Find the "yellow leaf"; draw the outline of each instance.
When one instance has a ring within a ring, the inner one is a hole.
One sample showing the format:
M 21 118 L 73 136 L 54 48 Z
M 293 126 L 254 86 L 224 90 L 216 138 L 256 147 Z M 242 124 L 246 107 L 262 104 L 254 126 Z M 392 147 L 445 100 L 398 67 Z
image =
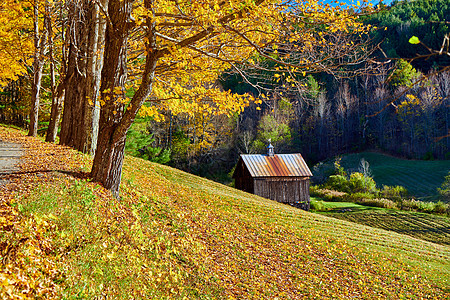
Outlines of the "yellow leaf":
M 409 43 L 414 44 L 419 44 L 420 42 L 419 38 L 415 36 L 413 36 L 409 39 Z

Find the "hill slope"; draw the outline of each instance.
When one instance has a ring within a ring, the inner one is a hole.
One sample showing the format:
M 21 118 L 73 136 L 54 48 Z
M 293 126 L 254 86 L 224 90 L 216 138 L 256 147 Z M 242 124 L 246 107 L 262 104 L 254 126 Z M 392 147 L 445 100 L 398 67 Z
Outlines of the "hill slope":
M 363 152 L 358 153 L 343 155 L 341 159 L 341 165 L 349 172 L 358 171 L 359 165 L 362 158 L 369 162 L 373 177 L 379 187 L 383 185 L 387 185 L 391 186 L 398 185 L 404 186 L 414 196 L 421 200 L 428 201 L 432 201 L 438 198 L 437 188 L 441 186 L 445 177 L 450 170 L 450 160 L 438 160 L 432 161 L 414 160 L 410 160 L 398 158 L 392 156 L 374 152 Z M 327 162 L 325 168 L 332 168 L 333 162 Z
M 1 188 L 3 227 L 0 242 L 4 264 L 0 273 L 1 277 L 10 280 L 12 286 L 0 288 L 2 293 L 26 291 L 36 294 L 45 291 L 69 298 L 90 298 L 107 295 L 116 298 L 236 298 L 381 298 L 444 298 L 449 296 L 445 288 L 449 286 L 450 272 L 450 248 L 395 233 L 306 212 L 249 194 L 167 167 L 128 157 L 125 161 L 121 199 L 114 199 L 100 186 L 83 178 L 89 158 L 73 151 L 25 137 L 17 132 L 0 128 L 0 138 L 22 143 L 27 154 L 23 161 L 23 172 L 8 177 L 9 183 Z

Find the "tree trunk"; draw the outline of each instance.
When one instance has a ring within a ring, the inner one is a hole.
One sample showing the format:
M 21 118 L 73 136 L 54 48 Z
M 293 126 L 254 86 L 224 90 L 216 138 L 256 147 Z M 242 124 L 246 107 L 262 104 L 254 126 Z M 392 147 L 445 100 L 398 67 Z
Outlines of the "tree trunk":
M 77 3 L 71 1 L 70 12 L 71 27 L 69 31 L 71 44 L 69 50 L 69 55 L 66 79 L 67 84 L 64 102 L 64 107 L 63 120 L 61 126 L 61 134 L 60 143 L 74 148 L 85 153 L 94 154 L 97 140 L 99 113 L 99 105 L 97 100 L 99 91 L 100 79 L 100 74 L 103 64 L 102 57 L 99 53 L 103 45 L 106 23 L 100 15 L 98 5 L 91 1 L 85 0 Z M 102 4 L 106 6 L 107 0 L 101 0 Z
M 50 60 L 51 86 L 52 102 L 50 119 L 49 124 L 46 135 L 46 142 L 55 142 L 57 134 L 60 118 L 61 117 L 64 94 L 65 82 L 60 82 L 56 88 L 54 51 L 53 30 L 51 22 L 48 22 L 47 26 L 48 30 L 49 57 Z M 62 74 L 64 74 L 64 62 L 62 65 Z M 63 59 L 65 58 L 63 54 Z M 64 28 L 62 31 L 64 32 Z
M 147 19 L 148 32 L 147 37 L 149 41 L 146 46 L 147 53 L 146 62 L 141 84 L 127 107 L 120 101 L 116 101 L 119 97 L 123 97 L 127 71 L 126 67 L 127 53 L 127 39 L 131 25 L 131 13 L 133 1 L 110 0 L 108 9 L 110 22 L 108 21 L 105 38 L 105 47 L 104 66 L 102 71 L 101 90 L 101 96 L 106 102 L 101 108 L 99 127 L 99 136 L 91 174 L 94 180 L 100 182 L 117 197 L 119 193 L 126 137 L 127 132 L 133 122 L 138 111 L 151 91 L 158 55 L 153 34 L 153 24 Z M 122 89 L 122 96 L 116 93 L 117 88 Z M 151 4 L 146 0 L 147 9 Z
M 85 112 L 83 108 L 84 99 L 86 98 L 86 84 L 85 75 L 80 72 L 85 70 L 85 56 L 78 49 L 82 49 L 82 45 L 74 45 L 72 41 L 69 49 L 69 53 L 66 80 L 66 88 L 65 92 L 63 117 L 61 125 L 60 144 L 72 147 L 81 151 L 78 146 L 81 145 L 83 133 L 83 121 Z
M 33 75 L 32 90 L 31 101 L 30 120 L 28 136 L 37 136 L 38 122 L 39 109 L 40 101 L 40 94 L 42 74 L 43 67 L 43 63 L 38 59 L 40 58 L 35 58 L 35 61 L 33 65 Z
M 28 136 L 37 136 L 38 122 L 39 109 L 40 99 L 40 94 L 42 75 L 44 62 L 43 58 L 44 54 L 44 50 L 47 30 L 45 24 L 41 37 L 39 30 L 39 11 L 38 4 L 36 1 L 34 4 L 34 50 L 35 52 L 33 66 L 33 71 L 32 92 L 31 99 L 30 122 Z M 44 22 L 48 22 L 48 18 L 44 18 Z
M 102 45 L 104 45 L 106 25 L 106 19 L 101 16 L 99 5 L 94 5 L 91 9 L 91 19 L 93 20 L 90 25 L 89 32 L 88 50 L 87 71 L 87 91 L 88 99 L 84 103 L 84 109 L 86 112 L 86 116 L 84 120 L 84 131 L 83 144 L 79 147 L 83 147 L 82 152 L 88 153 L 92 155 L 95 153 L 96 149 L 98 135 L 100 112 L 100 105 L 98 99 L 101 80 L 101 73 L 103 66 L 103 60 Z M 101 5 L 107 10 L 108 0 L 101 0 Z
M 57 134 L 58 128 L 59 123 L 63 107 L 64 95 L 64 88 L 62 83 L 61 82 L 54 96 L 52 93 L 52 103 L 50 120 L 46 135 L 46 142 L 55 142 Z

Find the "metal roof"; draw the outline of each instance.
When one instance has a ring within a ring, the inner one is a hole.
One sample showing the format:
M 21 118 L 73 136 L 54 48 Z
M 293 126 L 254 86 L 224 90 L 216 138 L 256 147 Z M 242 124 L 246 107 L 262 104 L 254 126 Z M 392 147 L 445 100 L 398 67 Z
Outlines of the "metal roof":
M 305 162 L 301 154 L 276 154 L 272 156 L 258 154 L 256 155 L 247 155 L 241 154 L 241 158 L 248 169 L 252 177 L 309 177 L 313 175 Z

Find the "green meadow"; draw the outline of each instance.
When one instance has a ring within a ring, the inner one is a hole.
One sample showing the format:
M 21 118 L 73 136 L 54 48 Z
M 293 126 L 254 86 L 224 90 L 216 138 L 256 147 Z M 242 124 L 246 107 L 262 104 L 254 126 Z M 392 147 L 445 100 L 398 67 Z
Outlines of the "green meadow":
M 450 160 L 435 160 L 431 161 L 417 160 L 411 160 L 403 159 L 375 152 L 363 152 L 359 153 L 343 155 L 341 161 L 341 165 L 349 172 L 358 171 L 360 162 L 362 158 L 369 162 L 373 177 L 375 181 L 380 188 L 384 185 L 394 186 L 399 185 L 404 186 L 414 196 L 423 201 L 434 201 L 438 200 L 437 188 L 441 186 L 445 177 L 450 170 Z M 330 169 L 334 161 L 330 161 L 326 164 Z

